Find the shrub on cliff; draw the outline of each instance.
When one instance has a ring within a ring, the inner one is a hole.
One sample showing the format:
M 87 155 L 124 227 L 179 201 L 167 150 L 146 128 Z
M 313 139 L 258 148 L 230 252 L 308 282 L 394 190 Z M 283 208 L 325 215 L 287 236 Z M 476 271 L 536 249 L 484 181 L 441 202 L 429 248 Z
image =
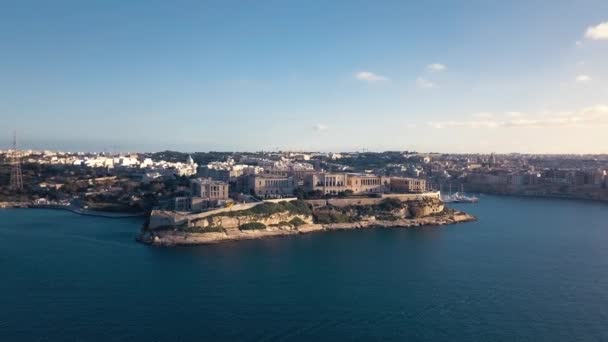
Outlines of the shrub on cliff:
M 403 202 L 400 200 L 396 198 L 390 198 L 390 197 L 382 200 L 378 205 L 378 209 L 382 210 L 383 211 L 392 211 L 396 209 L 400 209 L 403 208 Z
M 269 215 L 270 215 L 283 211 L 283 208 L 277 203 L 264 202 L 264 203 L 258 205 L 250 209 L 243 211 L 246 212 L 248 211 L 254 214 Z
M 310 205 L 305 201 L 301 200 L 293 200 L 295 201 L 288 202 L 293 208 L 289 211 L 294 214 L 307 215 L 311 215 L 312 213 L 312 209 Z
M 412 218 L 419 218 L 424 217 L 424 207 L 419 203 L 415 202 L 409 206 L 409 213 Z
M 302 200 L 295 200 L 289 202 L 285 201 L 276 203 L 269 202 L 265 202 L 247 210 L 234 212 L 235 215 L 246 215 L 250 214 L 261 215 L 270 215 L 286 211 L 292 214 L 308 215 L 312 215 L 312 210 L 308 203 Z
M 194 233 L 209 233 L 213 232 L 217 233 L 221 233 L 225 231 L 223 227 L 221 226 L 210 226 L 206 227 L 189 227 L 182 229 L 184 231 Z
M 297 228 L 298 227 L 307 223 L 298 217 L 295 217 L 289 221 L 290 222 L 288 223 Z
M 240 230 L 261 230 L 266 228 L 266 225 L 262 223 L 258 222 L 251 222 L 249 223 L 248 223 L 240 225 Z
M 348 215 L 337 211 L 318 211 L 314 213 L 315 221 L 320 224 L 344 223 L 348 223 L 353 222 L 354 219 Z
M 376 219 L 386 221 L 394 221 L 399 219 L 399 217 L 395 215 L 391 214 L 380 214 L 376 216 Z

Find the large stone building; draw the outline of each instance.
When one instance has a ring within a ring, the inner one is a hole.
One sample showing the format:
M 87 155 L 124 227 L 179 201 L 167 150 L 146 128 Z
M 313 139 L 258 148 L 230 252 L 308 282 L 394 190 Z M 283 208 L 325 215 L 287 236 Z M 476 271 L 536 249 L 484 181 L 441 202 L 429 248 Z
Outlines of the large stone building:
M 380 176 L 364 174 L 348 174 L 347 183 L 350 188 L 354 194 L 361 194 L 384 193 L 390 191 L 390 178 L 385 176 Z
M 347 173 L 313 173 L 305 176 L 304 183 L 304 189 L 309 192 L 316 191 L 320 191 L 324 194 L 337 194 L 345 191 L 350 190 L 347 184 Z
M 230 201 L 229 194 L 229 186 L 227 183 L 206 178 L 199 178 L 190 180 L 190 188 L 191 196 L 185 197 L 178 197 L 173 200 L 173 209 L 177 211 L 187 211 L 192 212 L 201 211 L 204 209 L 212 207 L 216 207 Z
M 338 194 L 348 191 L 354 194 L 367 194 L 388 192 L 390 189 L 390 177 L 362 174 L 338 173 L 318 173 L 308 175 L 304 183 L 304 187 L 306 191 L 320 191 L 325 194 Z
M 368 194 L 391 193 L 421 193 L 427 191 L 427 187 L 426 180 L 414 178 L 392 177 L 352 173 L 314 173 L 306 175 L 304 182 L 304 190 L 308 192 L 315 191 L 319 191 L 325 194 L 337 195 L 341 193 L 350 192 L 353 194 Z
M 259 197 L 273 198 L 294 196 L 293 195 L 296 185 L 293 177 L 279 174 L 257 174 L 253 175 L 249 175 L 245 185 L 245 189 Z
M 427 191 L 427 187 L 426 180 L 414 178 L 410 178 L 392 177 L 390 180 L 390 184 L 391 192 L 398 193 L 418 193 Z
M 199 178 L 191 180 L 190 185 L 191 193 L 192 197 L 199 197 L 204 198 L 211 201 L 218 200 L 225 200 L 229 198 L 229 186 L 227 183 L 206 178 Z

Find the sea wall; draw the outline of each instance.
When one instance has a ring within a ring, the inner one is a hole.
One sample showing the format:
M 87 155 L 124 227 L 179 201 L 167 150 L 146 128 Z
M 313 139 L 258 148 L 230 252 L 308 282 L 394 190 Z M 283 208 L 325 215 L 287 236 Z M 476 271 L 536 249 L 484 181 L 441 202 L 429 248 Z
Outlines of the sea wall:
M 398 199 L 404 202 L 415 201 L 421 201 L 427 199 L 435 199 L 440 200 L 440 191 L 434 192 L 413 193 L 403 194 L 382 194 L 381 197 L 359 197 L 355 196 L 346 198 L 314 199 L 305 201 L 314 206 L 315 207 L 323 207 L 329 205 L 339 207 L 343 207 L 355 205 L 373 205 L 378 204 L 387 198 L 393 198 Z

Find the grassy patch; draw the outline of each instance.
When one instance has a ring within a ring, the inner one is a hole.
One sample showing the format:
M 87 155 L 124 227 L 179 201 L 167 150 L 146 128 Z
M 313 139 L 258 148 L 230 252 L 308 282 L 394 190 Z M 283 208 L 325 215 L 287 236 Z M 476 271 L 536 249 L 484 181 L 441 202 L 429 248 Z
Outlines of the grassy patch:
M 225 232 L 224 228 L 221 226 L 209 226 L 207 227 L 189 227 L 182 229 L 183 231 L 193 233 L 221 233 Z
M 266 225 L 262 223 L 258 222 L 249 222 L 251 223 L 242 224 L 239 228 L 242 230 L 261 230 L 266 228 Z
M 349 223 L 355 220 L 350 216 L 341 212 L 330 210 L 326 211 L 319 211 L 315 213 L 315 218 L 317 223 L 323 224 L 342 223 Z
M 306 224 L 306 222 L 300 218 L 299 217 L 295 217 L 287 223 L 297 228 L 298 227 Z
M 295 215 L 312 215 L 312 210 L 308 203 L 302 200 L 294 200 L 289 202 L 285 201 L 277 203 L 265 202 L 249 209 L 218 214 L 219 215 L 236 217 L 237 216 L 247 216 L 251 215 L 262 216 L 269 216 L 273 214 L 284 212 L 288 212 Z

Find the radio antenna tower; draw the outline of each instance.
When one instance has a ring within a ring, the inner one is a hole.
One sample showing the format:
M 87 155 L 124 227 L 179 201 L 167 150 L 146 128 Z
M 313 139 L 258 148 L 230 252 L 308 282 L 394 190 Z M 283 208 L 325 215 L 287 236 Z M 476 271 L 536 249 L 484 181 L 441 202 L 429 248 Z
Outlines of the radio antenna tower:
M 13 147 L 11 159 L 11 165 L 10 188 L 16 191 L 21 191 L 23 188 L 23 178 L 22 174 L 20 157 L 19 153 L 17 149 L 17 135 L 16 130 L 13 135 Z

